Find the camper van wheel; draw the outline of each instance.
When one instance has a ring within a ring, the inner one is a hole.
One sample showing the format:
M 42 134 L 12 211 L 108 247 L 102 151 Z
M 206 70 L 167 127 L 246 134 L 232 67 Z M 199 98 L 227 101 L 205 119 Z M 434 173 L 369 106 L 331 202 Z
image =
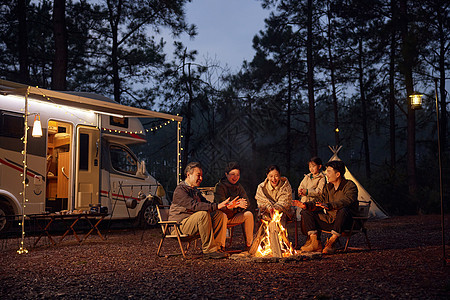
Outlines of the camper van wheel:
M 153 200 L 146 201 L 146 202 L 142 208 L 141 213 L 141 225 L 145 227 L 149 226 L 153 226 L 157 225 L 158 221 L 158 216 L 156 206 L 157 205 L 161 204 L 160 198 L 154 197 Z
M 12 222 L 12 220 L 7 218 L 6 216 L 11 215 L 13 215 L 13 211 L 11 207 L 7 204 L 3 202 L 0 202 L 0 232 L 7 232 L 11 226 Z

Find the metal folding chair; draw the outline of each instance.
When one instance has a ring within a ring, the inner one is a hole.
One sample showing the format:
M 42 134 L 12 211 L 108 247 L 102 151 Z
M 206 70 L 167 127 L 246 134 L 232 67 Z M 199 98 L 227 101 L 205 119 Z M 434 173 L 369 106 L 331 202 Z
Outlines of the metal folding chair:
M 370 209 L 371 201 L 367 201 L 359 200 L 358 213 L 352 217 L 353 220 L 351 229 L 343 232 L 342 236 L 347 237 L 346 243 L 344 249 L 344 253 L 349 249 L 356 250 L 360 250 L 364 248 L 349 247 L 350 238 L 354 235 L 360 233 L 364 234 L 367 245 L 367 249 L 371 250 L 371 245 L 367 233 L 367 229 L 365 226 L 365 224 L 369 218 L 369 213 Z
M 169 256 L 178 255 L 182 254 L 186 260 L 186 253 L 192 241 L 196 241 L 199 237 L 199 234 L 193 235 L 182 234 L 180 228 L 181 223 L 174 221 L 169 221 L 168 219 L 170 206 L 162 205 L 156 205 L 159 221 L 158 223 L 161 225 L 162 232 L 162 236 L 158 247 L 157 254 L 159 256 Z M 176 253 L 161 255 L 160 252 L 165 238 L 177 239 L 178 243 L 180 247 L 181 253 Z M 188 243 L 185 250 L 182 243 Z
M 345 245 L 343 251 L 345 252 L 350 249 L 351 250 L 371 250 L 371 245 L 367 233 L 367 229 L 365 226 L 366 221 L 369 219 L 369 213 L 370 209 L 371 201 L 358 200 L 359 204 L 357 214 L 352 216 L 352 225 L 350 229 L 345 230 L 341 233 L 341 237 L 345 237 L 346 239 Z M 351 237 L 360 233 L 364 234 L 366 243 L 367 243 L 367 248 L 353 247 L 349 247 Z M 323 233 L 331 234 L 331 231 L 322 230 Z M 341 242 L 338 240 L 339 244 Z

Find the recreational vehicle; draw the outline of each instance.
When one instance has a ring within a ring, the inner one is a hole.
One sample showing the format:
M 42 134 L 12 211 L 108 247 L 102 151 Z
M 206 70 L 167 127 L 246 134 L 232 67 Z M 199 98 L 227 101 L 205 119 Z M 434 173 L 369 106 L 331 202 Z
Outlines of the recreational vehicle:
M 128 146 L 133 144 L 146 142 L 146 132 L 139 118 L 160 118 L 181 123 L 182 117 L 121 105 L 101 95 L 86 93 L 57 92 L 0 80 L 0 230 L 5 230 L 11 225 L 7 216 L 27 214 L 85 212 L 98 209 L 109 214 L 112 219 L 132 219 L 152 225 L 157 223 L 156 204 L 168 204 L 163 187 L 147 172 L 144 161 L 140 161 Z M 33 129 L 39 129 L 32 121 L 40 121 L 42 132 L 41 137 L 34 137 Z

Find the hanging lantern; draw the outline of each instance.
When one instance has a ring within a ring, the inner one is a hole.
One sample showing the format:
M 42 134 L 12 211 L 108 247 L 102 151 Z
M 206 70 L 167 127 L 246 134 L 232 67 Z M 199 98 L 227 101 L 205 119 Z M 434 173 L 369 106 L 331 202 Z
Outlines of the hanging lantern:
M 34 137 L 41 137 L 42 135 L 42 128 L 40 119 L 40 115 L 38 113 L 35 117 L 33 126 L 32 135 Z
M 422 109 L 422 100 L 423 94 L 418 93 L 416 92 L 412 92 L 414 93 L 409 96 L 411 99 L 411 109 L 415 110 L 420 109 Z

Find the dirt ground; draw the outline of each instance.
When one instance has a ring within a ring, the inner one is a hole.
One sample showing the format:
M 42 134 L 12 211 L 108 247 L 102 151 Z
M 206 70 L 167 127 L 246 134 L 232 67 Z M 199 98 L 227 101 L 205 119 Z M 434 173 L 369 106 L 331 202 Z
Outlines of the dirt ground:
M 418 216 L 392 217 L 387 219 L 368 222 L 369 236 L 372 246 L 371 251 L 353 251 L 301 261 L 262 262 L 227 259 L 219 260 L 204 259 L 194 251 L 188 261 L 179 256 L 166 258 L 157 256 L 156 251 L 160 236 L 160 228 L 147 229 L 141 242 L 142 231 L 127 229 L 102 230 L 108 235 L 105 241 L 96 236 L 91 236 L 80 246 L 72 235 L 59 244 L 52 247 L 44 237 L 35 248 L 30 247 L 35 238 L 31 236 L 25 240 L 29 254 L 17 254 L 19 239 L 1 240 L 0 257 L 0 299 L 180 299 L 294 299 L 298 298 L 313 299 L 450 299 L 450 263 L 444 268 L 443 261 L 441 222 L 439 215 Z M 351 246 L 366 246 L 361 235 L 352 237 Z M 238 228 L 233 241 L 234 246 L 242 247 L 242 236 Z M 168 241 L 163 250 L 169 252 L 178 249 L 174 241 Z M 446 220 L 446 242 L 450 233 L 449 216 Z M 293 240 L 294 228 L 289 226 L 289 238 Z M 300 245 L 306 238 L 299 236 Z M 447 245 L 446 253 L 448 258 L 450 249 Z

